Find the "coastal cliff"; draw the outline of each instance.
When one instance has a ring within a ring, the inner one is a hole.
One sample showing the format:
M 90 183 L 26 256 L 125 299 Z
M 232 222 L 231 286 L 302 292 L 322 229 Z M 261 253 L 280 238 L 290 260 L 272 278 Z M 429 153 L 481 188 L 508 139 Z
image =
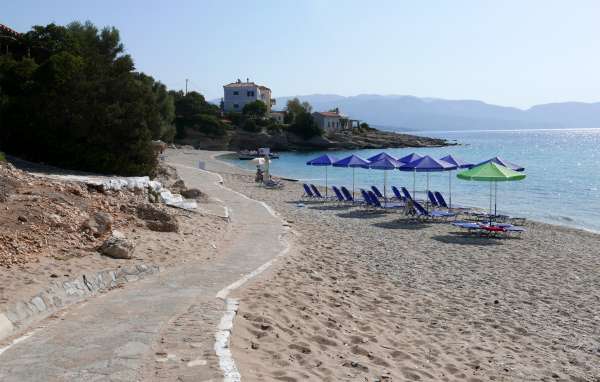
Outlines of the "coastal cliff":
M 259 132 L 249 132 L 239 129 L 231 130 L 222 136 L 217 137 L 204 134 L 191 130 L 186 132 L 186 138 L 177 143 L 193 146 L 197 149 L 234 151 L 248 149 L 256 149 L 260 147 L 269 147 L 273 150 L 280 151 L 336 150 L 353 149 L 364 149 L 414 147 L 437 147 L 455 145 L 455 143 L 440 139 L 383 131 L 371 128 L 352 131 L 342 131 L 325 136 L 316 136 L 309 139 L 304 139 L 293 133 L 283 130 L 275 133 Z

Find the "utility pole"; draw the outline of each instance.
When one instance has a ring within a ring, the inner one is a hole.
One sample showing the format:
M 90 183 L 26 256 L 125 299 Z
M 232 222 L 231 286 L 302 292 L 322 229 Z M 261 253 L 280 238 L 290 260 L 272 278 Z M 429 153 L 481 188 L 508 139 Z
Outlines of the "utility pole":
M 185 94 L 187 97 L 188 89 L 188 83 L 189 79 L 186 78 L 185 81 Z

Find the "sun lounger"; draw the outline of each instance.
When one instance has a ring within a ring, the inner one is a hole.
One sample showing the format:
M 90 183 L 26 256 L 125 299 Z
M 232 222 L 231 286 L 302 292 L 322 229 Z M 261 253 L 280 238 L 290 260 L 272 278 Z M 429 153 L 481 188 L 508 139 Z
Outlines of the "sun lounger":
M 341 186 L 341 191 L 346 200 L 347 201 L 356 204 L 364 204 L 365 202 L 365 200 L 364 199 L 360 199 L 354 198 L 347 188 L 345 186 Z
M 332 188 L 334 192 L 338 202 L 343 203 L 347 202 L 346 201 L 343 195 L 339 189 L 335 186 L 332 186 Z
M 413 199 L 410 193 L 405 187 L 401 187 L 402 194 L 403 194 L 406 200 L 411 200 Z
M 397 187 L 393 186 L 391 188 L 393 192 L 396 199 L 403 201 L 407 200 L 406 199 L 398 189 Z
M 506 223 L 496 223 L 486 224 L 478 222 L 462 221 L 454 222 L 453 221 L 452 225 L 457 227 L 471 231 L 477 231 L 485 233 L 489 235 L 496 235 L 502 233 L 518 233 L 520 234 L 527 231 L 524 227 L 516 226 Z
M 413 201 L 413 205 L 417 214 L 417 217 L 423 217 L 435 219 L 436 218 L 445 218 L 456 217 L 456 214 L 451 212 L 439 211 L 436 210 L 428 211 L 424 208 L 422 206 L 419 202 L 415 201 Z
M 375 208 L 375 205 L 372 200 L 370 195 L 366 190 L 362 189 L 360 190 L 361 194 L 365 202 L 365 207 L 370 208 Z
M 313 184 L 311 184 L 310 187 L 313 192 L 313 193 L 315 196 L 315 198 L 320 200 L 325 201 L 333 199 L 335 197 L 326 197 L 321 194 L 317 187 Z
M 312 191 L 308 184 L 303 184 L 304 193 L 301 197 L 301 199 L 316 199 L 316 197 Z
M 371 201 L 376 208 L 379 208 L 389 210 L 396 210 L 405 206 L 403 203 L 386 203 L 382 204 L 374 192 L 369 191 L 368 194 L 370 197 Z
M 439 204 L 433 192 L 429 191 L 427 191 L 427 195 L 430 203 L 431 203 L 433 207 L 439 207 L 437 208 L 444 207 L 444 206 Z
M 376 186 L 371 186 L 371 189 L 374 194 L 379 198 L 384 198 L 383 194 L 382 194 Z

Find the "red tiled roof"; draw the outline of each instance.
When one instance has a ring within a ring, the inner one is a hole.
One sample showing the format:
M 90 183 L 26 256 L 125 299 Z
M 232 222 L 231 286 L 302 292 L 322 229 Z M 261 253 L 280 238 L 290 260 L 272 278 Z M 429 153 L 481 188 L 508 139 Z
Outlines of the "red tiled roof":
M 316 112 L 316 113 L 321 115 L 325 117 L 340 117 L 342 116 L 338 113 L 334 112 Z

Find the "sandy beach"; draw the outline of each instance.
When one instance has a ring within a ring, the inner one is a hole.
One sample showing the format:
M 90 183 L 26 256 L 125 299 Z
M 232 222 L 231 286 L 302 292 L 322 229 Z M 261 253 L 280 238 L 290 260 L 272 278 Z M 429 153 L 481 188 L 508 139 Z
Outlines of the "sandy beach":
M 527 234 L 497 239 L 466 235 L 447 223 L 415 222 L 395 213 L 367 213 L 358 208 L 317 202 L 297 203 L 301 193 L 300 183 L 286 182 L 284 190 L 267 190 L 256 185 L 251 174 L 226 164 L 207 160 L 206 168 L 221 173 L 227 186 L 258 200 L 265 201 L 286 219 L 296 233 L 292 252 L 273 267 L 270 272 L 238 293 L 242 301 L 235 323 L 232 340 L 233 353 L 244 381 L 342 381 L 401 381 L 406 380 L 467 381 L 598 381 L 600 377 L 600 342 L 599 337 L 600 307 L 600 252 L 597 247 L 600 236 L 588 232 L 526 221 Z M 205 160 L 214 154 L 196 151 L 197 158 Z

